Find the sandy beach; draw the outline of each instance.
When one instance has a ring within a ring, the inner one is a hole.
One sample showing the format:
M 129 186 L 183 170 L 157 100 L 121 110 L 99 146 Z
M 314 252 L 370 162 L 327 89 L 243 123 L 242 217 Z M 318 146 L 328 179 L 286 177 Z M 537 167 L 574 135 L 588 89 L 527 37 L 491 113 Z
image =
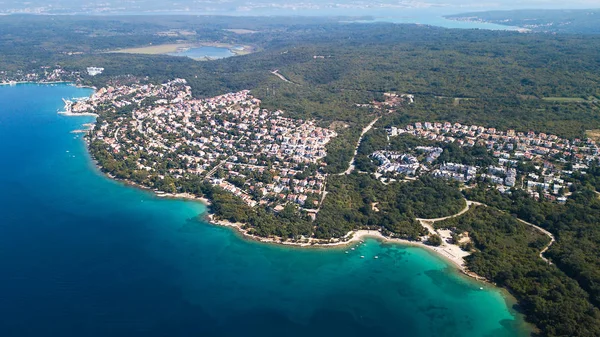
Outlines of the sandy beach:
M 464 274 L 481 281 L 487 281 L 486 279 L 468 270 L 466 266 L 464 258 L 471 254 L 464 251 L 457 245 L 446 243 L 440 246 L 430 246 L 421 241 L 412 241 L 404 239 L 386 237 L 379 230 L 358 230 L 350 232 L 340 239 L 322 240 L 311 238 L 307 238 L 298 242 L 291 241 L 276 237 L 265 238 L 250 234 L 249 231 L 243 228 L 244 224 L 240 223 L 233 223 L 226 220 L 215 220 L 213 215 L 209 214 L 206 218 L 212 224 L 233 228 L 240 232 L 243 236 L 259 242 L 294 246 L 307 248 L 332 247 L 339 247 L 350 246 L 367 238 L 373 238 L 386 243 L 390 243 L 420 247 L 434 253 L 449 262 Z
M 155 191 L 156 196 L 161 198 L 165 198 L 182 199 L 198 201 L 208 206 L 210 206 L 212 202 L 208 199 L 203 197 L 198 197 L 190 193 L 156 193 Z

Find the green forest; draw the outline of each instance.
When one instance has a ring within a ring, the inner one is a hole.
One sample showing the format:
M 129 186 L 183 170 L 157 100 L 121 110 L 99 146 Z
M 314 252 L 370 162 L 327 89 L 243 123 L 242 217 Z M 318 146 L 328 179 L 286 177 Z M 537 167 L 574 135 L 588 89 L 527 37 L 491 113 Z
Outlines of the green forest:
M 396 182 L 386 186 L 369 174 L 354 173 L 350 175 L 332 176 L 328 179 L 328 188 L 329 194 L 316 220 L 317 228 L 316 237 L 342 237 L 349 231 L 363 228 L 376 229 L 381 229 L 389 235 L 418 241 L 420 236 L 426 235 L 427 231 L 414 218 L 435 218 L 455 214 L 464 208 L 465 202 L 459 190 L 455 187 L 442 180 L 425 177 L 415 181 L 404 183 Z

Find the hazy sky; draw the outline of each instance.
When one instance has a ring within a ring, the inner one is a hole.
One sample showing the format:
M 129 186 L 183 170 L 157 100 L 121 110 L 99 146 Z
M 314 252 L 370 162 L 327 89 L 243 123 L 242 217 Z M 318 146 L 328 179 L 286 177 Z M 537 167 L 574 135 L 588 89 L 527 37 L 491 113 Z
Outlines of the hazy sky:
M 361 9 L 374 10 L 402 10 L 409 9 L 413 10 L 436 9 L 455 12 L 477 10 L 535 8 L 600 8 L 600 0 L 483 0 L 479 1 L 463 0 L 304 0 L 300 1 L 288 0 L 177 0 L 173 1 L 151 0 L 30 0 L 26 1 L 18 0 L 0 0 L 0 12 L 9 13 L 19 12 L 42 13 L 62 13 L 69 12 L 92 13 L 147 12 L 168 12 L 173 11 L 195 13 L 207 12 L 230 13 L 277 13 L 288 14 L 296 11 L 298 15 L 308 11 L 321 11 L 325 10 L 330 14 L 339 12 L 344 15 L 353 10 Z M 358 15 L 365 14 L 357 11 Z

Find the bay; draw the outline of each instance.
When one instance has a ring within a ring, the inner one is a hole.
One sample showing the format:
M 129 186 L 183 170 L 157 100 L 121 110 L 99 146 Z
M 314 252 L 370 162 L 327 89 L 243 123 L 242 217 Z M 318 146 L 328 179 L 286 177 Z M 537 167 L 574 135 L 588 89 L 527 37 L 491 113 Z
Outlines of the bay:
M 306 249 L 262 244 L 245 240 L 230 229 L 213 226 L 200 220 L 207 207 L 197 202 L 161 199 L 148 192 L 127 186 L 104 177 L 95 167 L 80 135 L 71 133 L 94 118 L 57 115 L 62 106 L 61 98 L 87 97 L 92 91 L 67 85 L 44 85 L 26 84 L 0 87 L 0 329 L 2 337 L 17 336 L 305 336 L 526 336 L 529 330 L 503 291 L 459 275 L 447 262 L 420 248 L 385 244 L 371 239 L 347 254 L 344 248 L 327 249 Z
M 206 58 L 213 59 L 218 59 L 230 57 L 235 55 L 230 49 L 221 47 L 203 46 L 202 47 L 192 48 L 187 49 L 183 51 L 174 53 L 169 53 L 169 55 L 176 56 L 185 56 L 194 59 L 202 59 Z

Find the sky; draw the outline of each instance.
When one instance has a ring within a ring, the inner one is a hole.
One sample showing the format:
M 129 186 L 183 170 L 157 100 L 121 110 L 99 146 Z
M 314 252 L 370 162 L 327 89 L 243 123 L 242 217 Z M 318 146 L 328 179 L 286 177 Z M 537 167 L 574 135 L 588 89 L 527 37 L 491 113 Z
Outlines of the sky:
M 289 14 L 295 12 L 300 15 L 312 12 L 324 11 L 346 15 L 355 10 L 357 15 L 361 15 L 360 10 L 389 10 L 393 11 L 404 10 L 442 10 L 448 12 L 461 12 L 502 9 L 543 8 L 553 9 L 600 8 L 600 0 L 483 0 L 479 1 L 465 0 L 300 0 L 178 0 L 172 1 L 150 0 L 31 0 L 27 1 L 17 0 L 0 0 L 0 13 L 34 13 L 47 14 L 70 13 L 91 13 L 100 14 L 119 13 L 186 12 L 192 14 L 212 13 L 225 14 L 241 14 L 245 13 L 256 14 Z

